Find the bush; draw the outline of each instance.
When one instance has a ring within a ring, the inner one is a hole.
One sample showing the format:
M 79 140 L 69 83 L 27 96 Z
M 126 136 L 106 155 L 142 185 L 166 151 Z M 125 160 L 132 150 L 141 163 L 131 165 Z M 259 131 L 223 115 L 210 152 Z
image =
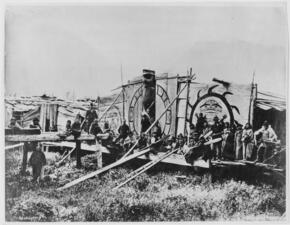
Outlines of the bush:
M 13 217 L 13 221 L 51 221 L 51 220 L 54 215 L 54 210 L 52 204 L 47 201 L 48 200 L 30 198 L 23 201 L 18 201 L 12 208 L 10 212 L 11 216 Z

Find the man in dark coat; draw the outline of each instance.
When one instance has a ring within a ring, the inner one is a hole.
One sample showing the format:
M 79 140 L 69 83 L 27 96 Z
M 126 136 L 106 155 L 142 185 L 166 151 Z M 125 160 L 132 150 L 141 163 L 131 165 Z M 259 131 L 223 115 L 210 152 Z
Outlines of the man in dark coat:
M 216 115 L 214 118 L 214 123 L 211 128 L 212 130 L 212 137 L 213 139 L 217 138 L 221 138 L 223 133 L 224 126 L 222 121 L 219 121 L 219 119 Z M 213 149 L 215 157 L 214 158 L 222 159 L 221 158 L 221 151 L 222 143 L 220 142 L 218 142 L 213 144 Z
M 36 128 L 41 130 L 41 127 L 39 123 L 39 119 L 35 117 L 33 120 L 33 124 L 29 124 L 31 125 L 28 127 L 33 128 L 35 129 Z
M 46 166 L 46 159 L 45 155 L 41 150 L 40 146 L 37 146 L 35 150 L 33 152 L 29 160 L 29 164 L 32 166 L 33 180 L 33 181 L 37 181 L 37 180 L 41 175 L 42 168 L 45 164 Z
M 72 131 L 71 120 L 67 120 L 66 127 L 66 135 L 70 136 L 68 135 L 70 135 Z
M 151 125 L 149 117 L 145 112 L 142 113 L 141 124 L 141 133 L 144 133 L 150 126 Z
M 86 113 L 85 118 L 86 122 L 85 131 L 88 132 L 89 132 L 90 127 L 92 123 L 95 119 L 98 119 L 98 116 L 94 108 L 94 104 L 92 103 L 90 104 L 90 108 Z
M 207 120 L 205 115 L 202 114 L 204 113 L 198 113 L 200 114 L 196 114 L 197 121 L 196 124 L 196 130 L 200 135 L 201 133 L 203 128 L 204 122 L 208 121 Z
M 98 119 L 95 119 L 91 125 L 89 130 L 89 134 L 92 134 L 96 136 L 97 134 L 102 133 L 103 133 L 101 128 L 100 127 L 98 123 Z
M 159 122 L 157 122 L 153 128 L 152 131 L 153 129 L 153 134 L 155 131 L 157 139 L 159 140 L 162 136 L 162 132 Z
M 72 135 L 76 138 L 80 136 L 81 134 L 81 128 L 80 115 L 78 114 L 75 119 L 74 123 L 72 124 L 71 131 Z
M 130 128 L 129 127 L 126 123 L 126 120 L 124 120 L 122 125 L 120 126 L 118 130 L 119 134 L 119 135 L 115 141 L 116 142 L 120 141 L 118 140 L 122 140 L 124 141 L 128 136 L 130 132 Z

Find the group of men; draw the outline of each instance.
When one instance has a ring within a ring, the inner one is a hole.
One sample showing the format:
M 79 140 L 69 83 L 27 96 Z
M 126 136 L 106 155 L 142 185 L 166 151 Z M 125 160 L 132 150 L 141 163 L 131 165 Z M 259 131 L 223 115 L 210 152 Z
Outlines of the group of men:
M 95 135 L 98 142 L 107 147 L 113 145 L 120 147 L 125 151 L 134 145 L 138 139 L 138 149 L 144 148 L 158 141 L 158 147 L 152 152 L 163 151 L 170 148 L 179 148 L 178 153 L 186 155 L 193 146 L 199 146 L 190 152 L 198 151 L 211 152 L 211 157 L 215 160 L 250 160 L 262 162 L 267 156 L 277 145 L 277 136 L 267 120 L 263 123 L 262 128 L 254 132 L 248 122 L 244 127 L 240 124 L 232 124 L 224 121 L 228 118 L 225 114 L 222 118 L 214 117 L 212 125 L 208 123 L 206 116 L 201 113 L 196 114 L 196 124 L 190 124 L 190 131 L 187 136 L 179 134 L 176 138 L 172 136 L 164 140 L 159 141 L 162 137 L 162 130 L 158 122 L 150 129 L 149 129 L 153 122 L 145 112 L 142 113 L 141 122 L 140 137 L 135 137 L 124 119 L 118 130 L 118 134 L 115 134 L 110 128 L 108 122 L 105 122 L 103 130 L 99 125 L 97 113 L 93 109 L 93 104 L 86 114 L 84 130 L 91 134 Z M 79 133 L 82 128 L 80 117 L 77 116 L 76 120 L 72 126 L 68 120 L 67 130 L 73 134 Z M 203 146 L 203 143 L 212 140 L 218 140 L 207 146 Z
M 207 141 L 212 141 L 210 149 L 213 159 L 218 160 L 252 160 L 258 162 L 262 162 L 274 152 L 280 145 L 274 130 L 268 122 L 264 121 L 261 128 L 254 133 L 251 126 L 248 122 L 244 127 L 240 124 L 231 124 L 228 122 L 224 122 L 227 117 L 225 114 L 220 120 L 216 115 L 213 119 L 213 124 L 209 125 L 206 117 L 201 113 L 196 115 L 198 123 L 190 125 L 189 137 L 185 137 L 181 134 L 178 135 L 177 144 L 185 146 L 181 152 L 187 155 L 186 149 L 198 145 Z

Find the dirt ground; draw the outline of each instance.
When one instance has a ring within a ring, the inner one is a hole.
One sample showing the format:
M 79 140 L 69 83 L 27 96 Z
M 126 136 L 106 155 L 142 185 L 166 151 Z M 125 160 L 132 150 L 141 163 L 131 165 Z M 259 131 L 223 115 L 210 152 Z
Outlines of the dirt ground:
M 31 168 L 28 167 L 27 177 L 20 175 L 20 170 L 22 154 L 19 150 L 6 152 L 6 163 L 5 167 L 6 177 L 6 221 L 13 221 L 183 221 L 206 220 L 285 220 L 285 187 L 276 187 L 262 183 L 258 185 L 249 184 L 245 182 L 231 179 L 212 182 L 208 174 L 198 175 L 184 171 L 150 171 L 139 176 L 134 180 L 117 190 L 112 190 L 132 169 L 125 167 L 120 167 L 109 171 L 96 178 L 88 180 L 66 190 L 56 192 L 57 188 L 95 169 L 95 155 L 82 157 L 84 169 L 76 169 L 74 158 L 67 160 L 65 164 L 59 167 L 55 167 L 55 162 L 59 161 L 61 157 L 59 153 L 51 152 L 45 153 L 48 164 L 45 169 L 44 181 L 37 183 L 32 183 Z

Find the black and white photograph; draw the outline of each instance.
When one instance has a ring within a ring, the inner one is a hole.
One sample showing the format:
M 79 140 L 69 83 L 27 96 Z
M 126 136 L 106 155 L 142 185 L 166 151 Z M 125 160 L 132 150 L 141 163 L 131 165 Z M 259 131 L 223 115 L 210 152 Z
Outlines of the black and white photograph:
M 240 221 L 260 221 L 285 222 L 289 219 L 286 211 L 289 173 L 287 127 L 289 43 L 287 1 L 263 2 L 220 2 L 116 3 L 87 3 L 77 2 L 51 3 L 6 3 L 4 9 L 4 77 L 3 116 L 4 162 L 3 171 L 5 207 L 5 222 L 120 222 Z

